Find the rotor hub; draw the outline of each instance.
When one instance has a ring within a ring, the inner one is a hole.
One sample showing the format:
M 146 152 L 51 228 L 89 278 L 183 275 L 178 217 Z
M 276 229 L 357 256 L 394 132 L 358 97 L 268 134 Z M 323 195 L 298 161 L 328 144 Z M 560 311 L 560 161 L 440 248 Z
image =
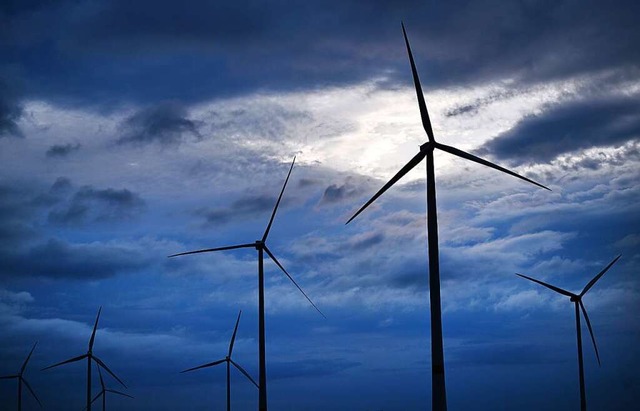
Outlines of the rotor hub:
M 420 151 L 423 152 L 433 151 L 434 150 L 434 146 L 432 142 L 428 142 L 423 144 L 420 146 Z

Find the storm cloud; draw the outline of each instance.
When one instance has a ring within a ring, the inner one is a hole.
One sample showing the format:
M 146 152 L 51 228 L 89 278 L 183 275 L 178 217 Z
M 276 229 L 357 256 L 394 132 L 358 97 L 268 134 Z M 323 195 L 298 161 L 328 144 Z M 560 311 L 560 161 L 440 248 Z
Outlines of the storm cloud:
M 162 145 L 174 145 L 180 143 L 188 134 L 198 139 L 202 138 L 196 122 L 189 119 L 185 108 L 177 103 L 167 102 L 143 109 L 132 115 L 122 124 L 123 134 L 117 141 L 118 144 L 124 144 L 131 143 L 138 144 L 159 143 Z
M 103 222 L 127 220 L 140 214 L 146 204 L 139 195 L 127 189 L 97 189 L 91 186 L 83 186 L 77 190 L 70 200 L 63 205 L 55 208 L 49 212 L 48 221 L 58 224 L 80 224 L 90 222 Z
M 594 101 L 585 101 L 549 107 L 543 113 L 523 118 L 514 128 L 485 143 L 479 151 L 483 154 L 489 153 L 498 157 L 521 164 L 525 162 L 547 162 L 562 154 L 581 149 L 602 146 L 621 145 L 626 142 L 640 137 L 640 102 L 636 99 L 621 99 L 613 101 L 606 100 Z
M 57 144 L 50 147 L 47 151 L 46 156 L 50 158 L 56 158 L 54 157 L 62 158 L 67 156 L 73 152 L 79 150 L 81 146 L 79 143 L 72 144 L 71 142 L 67 144 Z

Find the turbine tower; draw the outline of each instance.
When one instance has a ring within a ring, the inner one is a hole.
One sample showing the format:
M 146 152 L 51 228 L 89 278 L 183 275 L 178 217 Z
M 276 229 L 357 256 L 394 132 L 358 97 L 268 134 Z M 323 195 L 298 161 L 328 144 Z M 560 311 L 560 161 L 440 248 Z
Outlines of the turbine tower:
M 446 402 L 445 374 L 441 314 L 438 238 L 435 179 L 434 162 L 434 150 L 438 149 L 474 162 L 490 167 L 549 190 L 548 188 L 536 182 L 483 159 L 453 147 L 437 142 L 435 139 L 417 71 L 405 29 L 404 24 L 402 24 L 403 33 L 411 67 L 423 127 L 428 137 L 428 141 L 421 145 L 419 152 L 348 220 L 346 224 L 350 222 L 393 185 L 426 158 L 427 218 L 427 231 L 429 266 L 429 278 L 431 321 L 431 350 L 432 372 L 432 411 L 445 411 L 447 407 Z
M 124 387 L 126 388 L 126 386 L 107 366 L 103 361 L 93 354 L 93 347 L 98 324 L 102 306 L 100 307 L 95 321 L 88 347 L 87 353 L 52 365 L 44 368 L 41 370 L 45 370 L 66 364 L 82 360 L 86 358 L 87 360 L 87 376 L 86 399 L 86 410 L 91 411 L 92 398 L 91 397 L 91 376 L 92 378 L 91 370 L 92 360 L 96 362 L 98 366 L 102 367 Z
M 168 257 L 173 257 L 191 254 L 203 253 L 245 248 L 255 248 L 258 253 L 258 280 L 259 344 L 259 411 L 267 411 L 267 397 L 265 331 L 264 304 L 264 271 L 263 267 L 264 253 L 268 255 L 311 304 L 322 316 L 326 318 L 323 314 L 291 276 L 268 248 L 266 242 L 280 202 L 287 184 L 295 162 L 295 157 L 294 157 L 281 191 L 274 208 L 272 214 L 262 238 L 252 243 L 241 244 L 179 253 Z
M 516 273 L 516 275 L 539 284 L 565 296 L 569 297 L 571 302 L 575 304 L 575 310 L 577 337 L 578 358 L 579 380 L 580 391 L 581 411 L 586 411 L 586 397 L 584 377 L 583 355 L 582 348 L 581 325 L 580 312 L 581 310 L 589 331 L 594 348 L 596 357 L 600 366 L 600 359 L 595 339 L 587 312 L 582 301 L 582 298 L 622 255 L 619 255 L 613 260 L 587 284 L 579 294 L 575 294 L 560 288 L 536 279 L 520 274 Z
M 231 411 L 231 400 L 230 377 L 230 365 L 234 366 L 243 374 L 259 389 L 259 386 L 246 370 L 234 361 L 231 357 L 242 311 L 240 310 L 230 342 L 227 356 L 223 359 L 191 368 L 190 368 L 180 372 L 183 373 L 214 366 L 226 362 L 226 393 L 227 411 Z
M 119 391 L 106 388 L 101 372 L 100 366 L 96 365 L 99 373 L 99 378 L 101 387 L 101 391 L 93 398 L 92 403 L 102 396 L 102 411 L 106 411 L 106 392 L 112 393 L 131 398 L 133 399 L 134 397 L 125 393 Z
M 22 411 L 22 384 L 24 383 L 27 388 L 32 395 L 36 400 L 42 409 L 42 404 L 31 387 L 27 381 L 23 376 L 27 365 L 38 342 L 36 342 L 24 362 L 18 375 L 1 376 L 0 379 L 18 379 L 18 398 L 17 407 L 18 411 Z

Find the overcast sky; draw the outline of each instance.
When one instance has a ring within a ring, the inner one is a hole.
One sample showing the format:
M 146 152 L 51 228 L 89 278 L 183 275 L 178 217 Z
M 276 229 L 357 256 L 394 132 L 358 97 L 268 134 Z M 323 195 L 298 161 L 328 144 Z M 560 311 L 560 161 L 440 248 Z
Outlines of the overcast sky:
M 8 0 L 0 8 L 0 375 L 16 374 L 34 342 L 39 341 L 25 375 L 48 410 L 83 409 L 86 372 L 84 362 L 40 372 L 42 367 L 85 353 L 97 310 L 103 306 L 94 352 L 125 381 L 135 399 L 109 397 L 111 407 L 123 410 L 221 410 L 226 402 L 224 366 L 180 375 L 180 370 L 224 358 L 238 310 L 243 309 L 233 358 L 258 379 L 256 251 L 239 250 L 169 259 L 165 256 L 186 250 L 252 242 L 261 237 L 293 156 L 298 158 L 269 238 L 272 251 L 328 318 L 324 320 L 272 263 L 266 263 L 266 300 L 268 400 L 272 410 L 426 410 L 431 402 L 424 170 L 420 165 L 348 226 L 345 221 L 416 153 L 425 140 L 400 25 L 406 24 L 437 140 L 481 156 L 551 187 L 551 192 L 439 151 L 436 160 L 446 377 L 450 410 L 558 410 L 577 407 L 579 401 L 574 310 L 567 298 L 515 276 L 516 271 L 578 293 L 615 255 L 623 256 L 584 298 L 603 362 L 599 368 L 587 333 L 583 335 L 587 397 L 591 409 L 632 410 L 640 400 L 640 272 L 640 38 L 638 1 L 303 1 L 64 1 Z M 258 390 L 239 373 L 232 372 L 233 409 L 256 409 Z M 14 381 L 1 380 L 0 409 L 13 409 L 17 400 Z M 25 410 L 38 407 L 25 391 Z M 118 390 L 116 381 L 106 376 L 106 385 Z

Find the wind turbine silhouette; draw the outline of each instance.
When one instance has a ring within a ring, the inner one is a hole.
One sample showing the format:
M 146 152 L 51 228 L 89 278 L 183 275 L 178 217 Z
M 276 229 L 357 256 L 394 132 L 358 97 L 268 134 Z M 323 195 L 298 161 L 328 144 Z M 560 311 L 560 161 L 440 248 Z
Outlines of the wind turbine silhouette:
M 420 146 L 420 151 L 348 220 L 347 225 L 386 191 L 422 161 L 426 157 L 427 219 L 427 230 L 429 265 L 429 278 L 431 321 L 431 350 L 432 372 L 432 410 L 437 411 L 446 411 L 446 395 L 441 310 L 438 239 L 434 159 L 434 150 L 438 149 L 463 158 L 498 170 L 548 190 L 545 186 L 481 158 L 444 144 L 436 142 L 432 128 L 417 71 L 404 25 L 402 24 L 404 38 L 410 62 L 423 127 L 428 137 L 428 141 Z
M 134 397 L 125 393 L 119 391 L 106 388 L 101 372 L 100 366 L 96 365 L 99 373 L 99 378 L 101 387 L 101 391 L 97 394 L 91 402 L 95 402 L 102 395 L 102 411 L 106 411 L 106 393 L 108 392 L 128 397 L 133 399 Z
M 183 373 L 205 368 L 215 366 L 224 362 L 226 362 L 226 373 L 227 377 L 226 382 L 227 407 L 227 411 L 231 411 L 231 401 L 230 378 L 230 364 L 234 366 L 243 374 L 259 389 L 259 386 L 246 370 L 245 370 L 231 358 L 232 352 L 242 311 L 240 309 L 230 342 L 227 356 L 223 359 L 184 370 L 180 372 Z
M 259 311 L 259 411 L 267 411 L 267 393 L 266 370 L 265 326 L 264 309 L 264 271 L 263 267 L 264 253 L 266 253 L 321 315 L 326 318 L 324 315 L 281 264 L 265 244 L 267 239 L 279 205 L 295 162 L 295 156 L 280 193 L 265 231 L 261 239 L 257 240 L 253 243 L 249 243 L 229 246 L 191 251 L 170 255 L 169 258 L 183 255 L 212 252 L 244 248 L 255 248 L 258 253 L 258 285 L 259 297 L 258 299 Z
M 585 320 L 592 340 L 598 364 L 600 366 L 600 359 L 598 350 L 590 321 L 586 310 L 582 302 L 582 298 L 622 255 L 619 255 L 613 260 L 589 282 L 579 294 L 575 294 L 560 288 L 536 279 L 521 274 L 515 273 L 519 276 L 539 284 L 563 295 L 568 296 L 575 306 L 578 356 L 581 411 L 586 411 L 586 398 L 584 376 L 581 329 L 580 310 L 581 310 Z
M 18 379 L 18 411 L 22 411 L 22 384 L 24 383 L 25 385 L 36 400 L 42 409 L 42 404 L 31 387 L 27 381 L 23 376 L 27 365 L 38 342 L 36 342 L 24 362 L 18 375 L 1 376 L 0 379 Z
M 87 358 L 87 378 L 86 401 L 86 410 L 91 411 L 91 406 L 92 402 L 91 395 L 91 376 L 92 378 L 91 369 L 91 360 L 95 361 L 99 366 L 103 368 L 124 387 L 127 388 L 125 384 L 107 367 L 105 363 L 93 354 L 93 347 L 98 324 L 102 306 L 100 307 L 95 321 L 89 344 L 87 353 L 52 365 L 44 368 L 41 370 L 45 370 L 62 365 L 78 361 Z

